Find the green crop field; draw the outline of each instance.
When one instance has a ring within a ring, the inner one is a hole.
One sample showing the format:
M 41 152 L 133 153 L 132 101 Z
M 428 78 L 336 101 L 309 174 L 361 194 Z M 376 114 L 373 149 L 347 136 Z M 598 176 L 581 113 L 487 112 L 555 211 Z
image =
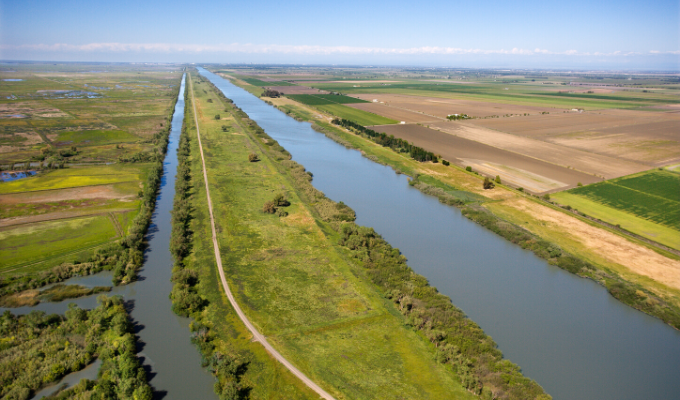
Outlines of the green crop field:
M 237 76 L 238 78 L 252 85 L 261 87 L 263 86 L 267 87 L 268 86 L 296 86 L 295 84 L 284 81 L 265 81 L 254 78 L 243 76 Z
M 678 188 L 680 184 L 680 176 L 656 170 L 630 177 L 625 177 L 569 190 L 569 193 L 581 196 L 593 201 L 631 214 L 680 231 L 680 199 L 677 198 Z
M 107 184 L 116 184 L 126 182 L 135 182 L 140 181 L 143 177 L 142 169 L 143 165 L 117 166 L 74 168 L 50 171 L 34 177 L 7 182 L 0 184 L 0 194 L 16 193 L 45 190 L 49 190 Z
M 0 241 L 3 245 L 0 249 L 0 270 L 38 262 L 86 248 L 103 244 L 118 238 L 116 229 L 107 215 L 65 220 L 50 221 L 11 228 L 0 231 Z
M 315 95 L 302 94 L 298 95 L 287 95 L 285 96 L 306 105 L 313 105 L 338 104 L 365 103 L 369 102 L 364 100 L 342 95 L 337 95 L 323 94 Z
M 356 109 L 339 104 L 325 104 L 327 105 L 315 106 L 321 110 L 327 112 L 335 116 L 353 121 L 364 126 L 395 124 L 399 121 L 394 120 L 361 110 Z
M 140 140 L 140 138 L 125 131 L 115 130 L 86 130 L 82 131 L 73 131 L 60 133 L 56 140 L 57 145 L 97 145 L 111 143 L 122 143 Z

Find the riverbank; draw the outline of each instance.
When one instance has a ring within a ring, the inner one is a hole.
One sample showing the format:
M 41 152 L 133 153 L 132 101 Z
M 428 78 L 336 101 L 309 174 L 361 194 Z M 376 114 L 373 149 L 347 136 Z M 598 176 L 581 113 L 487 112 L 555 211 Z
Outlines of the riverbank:
M 210 118 L 223 106 L 230 107 L 229 101 L 208 103 L 198 90 L 199 115 L 209 116 L 204 121 L 211 145 L 206 145 L 209 170 L 221 161 L 231 169 L 216 169 L 209 174 L 224 201 L 220 202 L 213 193 L 213 202 L 221 205 L 223 219 L 219 217 L 220 246 L 231 250 L 224 255 L 231 284 L 238 288 L 235 295 L 253 321 L 279 350 L 316 382 L 336 396 L 348 395 L 353 398 L 383 398 L 387 387 L 409 392 L 419 387 L 420 398 L 453 396 L 451 389 L 441 392 L 442 385 L 463 381 L 463 385 L 472 393 L 507 393 L 503 385 L 482 379 L 481 370 L 473 360 L 466 373 L 458 369 L 458 379 L 442 378 L 453 374 L 451 359 L 442 357 L 443 365 L 417 368 L 440 372 L 415 377 L 413 368 L 434 356 L 435 345 L 426 334 L 435 328 L 430 325 L 424 329 L 410 325 L 399 309 L 404 309 L 385 296 L 393 289 L 371 285 L 364 261 L 353 256 L 351 249 L 333 244 L 341 241 L 340 226 L 354 218 L 351 210 L 326 198 L 310 184 L 311 176 L 289 158 L 286 152 L 243 113 L 236 109 L 228 119 L 221 113 L 219 121 Z M 394 353 L 395 349 L 401 349 L 389 358 L 398 361 L 400 376 L 392 377 L 380 373 L 385 366 L 374 355 Z M 482 340 L 484 351 L 474 356 L 476 350 L 468 349 L 462 358 L 486 355 L 497 362 L 500 354 L 489 337 Z M 278 215 L 263 213 L 262 206 L 280 190 L 291 206 L 276 206 Z M 469 340 L 464 329 L 455 333 L 447 331 L 451 345 Z M 458 311 L 451 316 L 476 332 L 479 328 Z M 374 375 L 369 384 L 361 374 L 364 369 Z M 260 162 L 248 162 L 250 152 L 258 155 Z M 527 380 L 520 387 L 528 388 L 536 383 Z M 519 373 L 511 368 L 503 373 Z M 225 124 L 227 132 L 218 134 Z M 332 385 L 328 389 L 322 382 Z

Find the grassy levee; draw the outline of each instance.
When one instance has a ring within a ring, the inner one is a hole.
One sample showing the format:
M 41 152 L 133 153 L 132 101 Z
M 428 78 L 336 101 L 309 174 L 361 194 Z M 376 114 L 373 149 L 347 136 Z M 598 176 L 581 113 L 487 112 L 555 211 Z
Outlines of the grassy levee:
M 413 176 L 420 175 L 414 185 L 424 192 L 438 197 L 442 202 L 460 207 L 464 215 L 509 240 L 533 252 L 542 258 L 568 271 L 593 280 L 606 287 L 610 294 L 624 303 L 658 318 L 680 330 L 680 288 L 663 279 L 663 267 L 670 264 L 677 270 L 678 256 L 614 230 L 602 226 L 560 208 L 549 205 L 533 197 L 501 185 L 490 191 L 482 189 L 482 177 L 453 166 L 418 162 L 403 154 L 381 146 L 355 132 L 335 126 L 324 119 L 317 118 L 302 107 L 273 99 L 272 103 L 288 114 L 298 119 L 313 122 L 315 129 L 344 145 L 359 150 L 369 159 L 393 167 L 397 173 L 403 173 Z M 616 239 L 628 246 L 628 253 L 621 257 L 614 257 L 611 246 L 600 246 L 600 243 L 571 229 L 570 223 L 576 223 L 591 230 L 596 235 L 604 235 L 611 241 Z M 654 274 L 638 266 L 651 261 L 661 265 Z M 555 211 L 562 220 L 555 222 L 546 221 L 542 216 L 547 211 Z M 469 192 L 487 199 L 469 198 L 459 192 Z
M 240 110 L 234 108 L 229 118 L 216 121 L 213 117 L 220 107 L 232 107 L 225 98 L 221 104 L 208 103 L 202 90 L 195 90 L 210 184 L 224 266 L 235 297 L 253 323 L 284 356 L 313 380 L 338 398 L 465 398 L 480 394 L 484 398 L 503 395 L 512 398 L 549 398 L 536 383 L 523 377 L 517 366 L 502 358 L 493 341 L 451 304 L 448 298 L 439 294 L 405 264 L 403 257 L 369 228 L 358 227 L 352 223 L 355 214 L 345 205 L 332 202 L 311 186 L 311 176 Z M 275 214 L 263 213 L 263 205 L 276 198 L 281 193 L 288 201 L 275 201 Z M 207 315 L 215 304 L 212 300 L 206 308 L 191 315 Z M 401 277 L 395 281 L 383 282 L 378 278 L 384 274 Z M 357 234 L 368 234 L 370 239 L 348 238 L 348 230 Z M 208 246 L 209 237 L 206 220 L 201 242 Z M 203 292 L 205 273 L 199 273 L 198 294 Z M 249 163 L 248 154 L 256 154 L 261 161 Z M 204 318 L 215 329 L 222 321 Z M 214 281 L 218 273 L 213 269 L 209 281 Z M 371 249 L 352 244 L 371 243 Z M 199 230 L 192 230 L 194 237 L 199 236 Z

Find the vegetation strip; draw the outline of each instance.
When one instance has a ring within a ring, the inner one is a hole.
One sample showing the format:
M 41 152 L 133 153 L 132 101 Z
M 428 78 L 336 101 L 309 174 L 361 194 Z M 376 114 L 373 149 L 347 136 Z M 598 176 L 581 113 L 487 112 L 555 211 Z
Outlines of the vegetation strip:
M 209 188 L 207 173 L 201 140 L 195 102 L 193 95 L 193 86 L 192 88 L 192 101 L 196 126 L 201 157 L 202 169 L 204 179 L 208 205 L 212 235 L 212 239 L 216 262 L 223 288 L 232 306 L 248 329 L 253 335 L 255 340 L 261 343 L 274 358 L 275 358 L 309 387 L 317 393 L 323 398 L 329 400 L 334 400 L 334 398 L 311 380 L 289 362 L 277 351 L 272 347 L 263 335 L 258 332 L 245 315 L 236 301 L 227 283 L 222 265 L 221 257 L 217 237 Z

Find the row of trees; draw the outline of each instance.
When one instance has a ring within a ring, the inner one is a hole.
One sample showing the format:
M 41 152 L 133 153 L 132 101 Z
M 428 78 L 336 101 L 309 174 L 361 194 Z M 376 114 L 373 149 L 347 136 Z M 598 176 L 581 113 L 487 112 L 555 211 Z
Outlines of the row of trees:
M 349 120 L 335 118 L 332 123 L 343 127 L 351 129 L 367 137 L 381 146 L 388 147 L 398 152 L 402 152 L 409 153 L 412 158 L 421 162 L 431 161 L 437 163 L 439 158 L 433 153 L 425 150 L 412 144 L 405 140 L 384 133 L 380 133 Z

